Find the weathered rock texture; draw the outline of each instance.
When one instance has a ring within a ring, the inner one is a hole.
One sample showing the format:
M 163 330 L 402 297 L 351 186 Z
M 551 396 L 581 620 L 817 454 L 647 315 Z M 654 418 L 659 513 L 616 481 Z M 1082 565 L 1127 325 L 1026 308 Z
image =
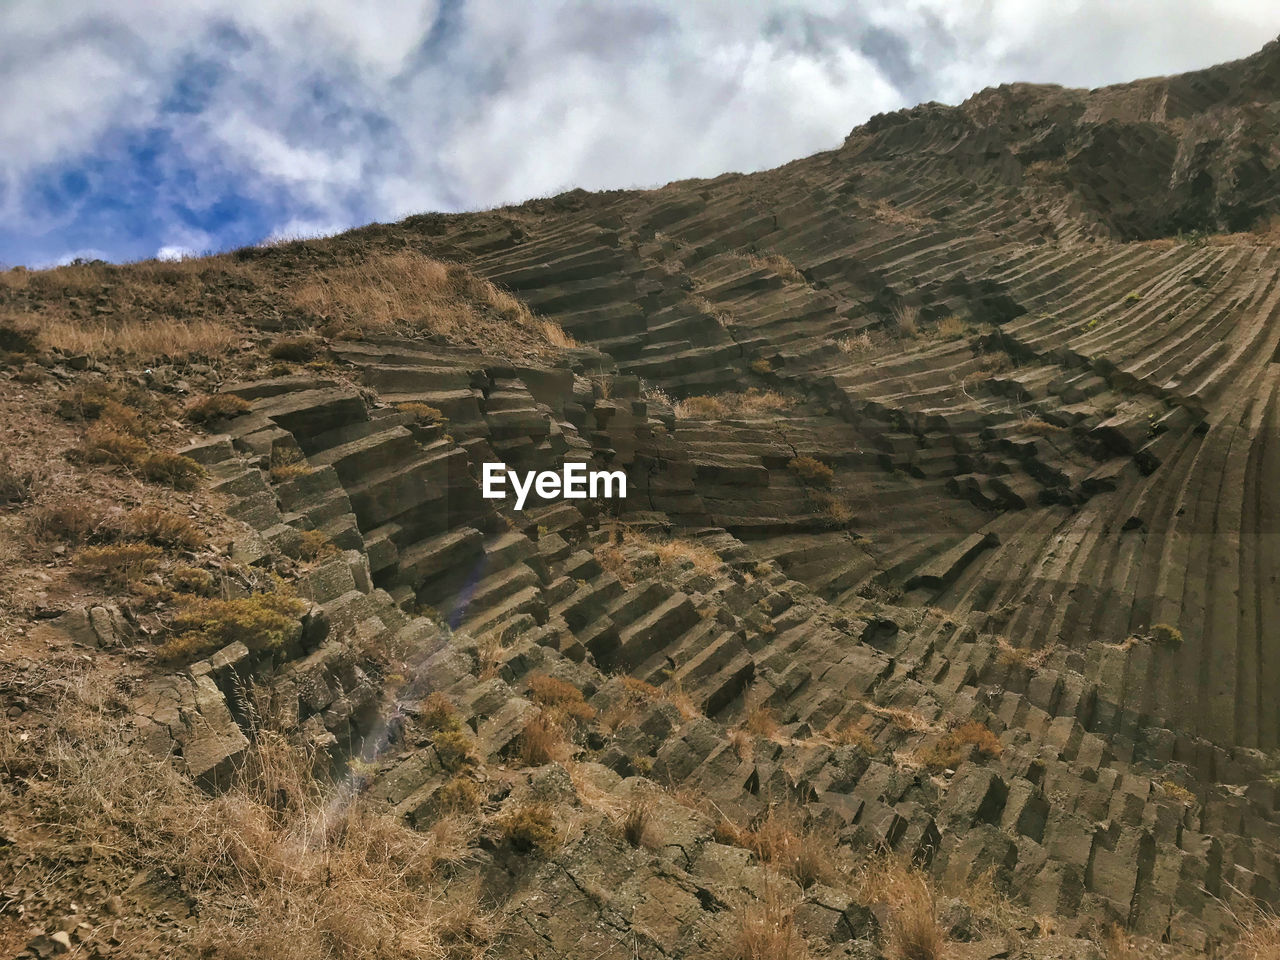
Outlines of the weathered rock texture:
M 242 745 L 207 693 L 264 668 L 311 737 L 342 751 L 375 744 L 379 763 L 369 789 L 414 823 L 449 776 L 414 731 L 413 703 L 437 689 L 457 703 L 482 754 L 502 757 L 532 714 L 526 679 L 533 670 L 572 682 L 602 711 L 619 698 L 617 672 L 687 692 L 704 715 L 691 720 L 659 701 L 596 751 L 602 774 L 696 788 L 747 820 L 781 798 L 794 799 L 849 844 L 915 853 L 940 876 L 971 878 L 990 868 L 1035 912 L 1125 924 L 1144 934 L 1202 947 L 1247 897 L 1273 901 L 1280 878 L 1280 824 L 1271 758 L 1280 742 L 1280 435 L 1280 248 L 1262 235 L 1205 236 L 1256 227 L 1280 210 L 1280 44 L 1247 60 L 1196 73 L 1088 92 L 1020 85 L 983 92 L 956 108 L 931 104 L 872 119 L 837 149 L 761 174 L 682 182 L 652 192 L 574 193 L 495 213 L 417 217 L 361 236 L 463 260 L 559 323 L 583 344 L 555 367 L 526 367 L 448 346 L 389 339 L 332 344 L 332 353 L 366 389 L 301 376 L 231 386 L 254 405 L 200 451 L 237 515 L 261 532 L 245 555 L 289 549 L 301 528 L 323 529 L 344 552 L 310 574 L 314 612 L 295 658 L 265 668 L 240 655 L 197 666 L 193 686 L 154 692 L 156 733 L 183 739 L 169 715 L 190 699 L 213 732 L 190 741 L 192 772 L 212 778 Z M 648 923 L 669 955 L 698 955 L 697 917 L 716 912 L 719 877 L 743 882 L 746 853 L 705 840 L 667 850 L 661 872 L 589 838 L 519 892 L 558 923 L 531 927 L 524 948 L 538 955 L 592 955 L 640 923 L 601 903 L 583 908 L 582 888 L 623 891 L 628 905 L 662 903 Z M 539 503 L 519 515 L 479 496 L 479 464 L 501 459 L 516 469 L 554 468 L 568 458 L 628 471 L 632 493 L 624 504 Z M 630 585 L 602 569 L 592 550 L 609 536 L 611 517 L 701 540 L 727 561 L 717 572 L 660 573 L 636 554 Z M 732 421 L 680 420 L 649 389 L 675 398 L 767 386 L 802 399 L 779 414 Z M 901 762 L 967 719 L 988 724 L 1004 749 L 937 777 Z M 344 651 L 355 635 L 412 647 L 421 669 L 400 688 L 364 674 Z M 824 460 L 853 517 L 835 519 L 788 463 L 800 456 Z M 744 757 L 726 731 L 744 715 L 747 689 L 782 725 Z M 277 485 L 261 470 L 281 448 L 301 451 L 314 472 Z M 839 745 L 819 733 L 860 723 L 879 750 Z M 502 638 L 497 672 L 480 680 L 478 638 Z M 448 422 L 424 427 L 401 402 L 438 406 Z M 815 923 L 850 917 L 810 892 Z M 864 332 L 880 339 L 863 353 L 840 343 Z M 898 336 L 895 318 L 916 314 L 917 337 Z

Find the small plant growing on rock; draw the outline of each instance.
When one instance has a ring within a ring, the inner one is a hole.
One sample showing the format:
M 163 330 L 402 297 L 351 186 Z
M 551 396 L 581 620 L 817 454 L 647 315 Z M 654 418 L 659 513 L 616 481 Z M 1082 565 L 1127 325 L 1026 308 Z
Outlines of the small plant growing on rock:
M 792 459 L 788 464 L 788 468 L 805 484 L 820 487 L 830 487 L 834 480 L 834 472 L 831 467 L 811 456 L 803 456 Z
M 473 760 L 471 739 L 459 727 L 437 731 L 431 739 L 438 759 L 446 771 L 455 772 L 461 769 Z
M 477 811 L 483 801 L 483 795 L 476 782 L 464 775 L 458 775 L 438 789 L 432 797 L 433 806 L 442 813 Z
M 773 365 L 768 359 L 760 358 L 751 363 L 750 367 L 756 374 L 765 375 L 773 372 Z
M 788 904 L 776 887 L 771 885 L 767 890 L 763 900 L 750 904 L 742 911 L 737 932 L 733 941 L 730 955 L 733 960 L 808 960 L 808 945 L 794 923 L 794 906 Z
M 238 395 L 220 393 L 206 396 L 192 401 L 186 408 L 186 418 L 195 423 L 206 423 L 238 416 L 251 409 L 251 403 Z
M 529 681 L 530 693 L 533 700 L 546 708 L 549 716 L 552 720 L 560 720 L 589 721 L 595 717 L 596 711 L 591 705 L 587 704 L 581 691 L 567 682 L 538 673 L 530 676 Z
M 311 562 L 335 555 L 338 551 L 338 546 L 321 530 L 307 530 L 302 532 L 299 547 L 299 557 L 306 562 Z
M 653 815 L 656 808 L 655 798 L 651 792 L 637 789 L 632 792 L 621 818 L 621 826 L 624 838 L 633 847 L 639 847 L 645 844 Z
M 434 692 L 422 702 L 419 712 L 419 718 L 422 724 L 428 731 L 457 730 L 461 728 L 462 722 L 455 708 L 445 695 L 439 692 Z
M 518 851 L 523 853 L 534 852 L 544 855 L 554 852 L 560 842 L 554 821 L 552 808 L 547 803 L 526 803 L 517 806 L 506 814 L 501 820 L 503 836 Z
M 918 324 L 920 312 L 919 306 L 906 303 L 900 303 L 891 310 L 894 325 L 899 335 L 905 338 L 914 339 L 918 333 Z
M 903 860 L 889 856 L 878 856 L 865 864 L 855 882 L 855 898 L 865 905 L 883 903 L 889 905 L 888 955 L 896 960 L 941 960 L 945 955 L 945 934 L 939 921 L 936 900 L 928 878 L 919 868 Z
M 543 712 L 527 723 L 518 739 L 518 748 L 521 761 L 527 766 L 538 766 L 567 759 L 569 751 L 562 728 L 550 717 Z
M 986 725 L 976 721 L 970 721 L 944 734 L 932 747 L 921 752 L 919 759 L 924 766 L 933 770 L 956 769 L 973 751 L 983 758 L 996 758 L 1003 752 L 1003 746 L 995 735 Z
M 1179 629 L 1166 623 L 1158 623 L 1151 628 L 1151 634 L 1153 641 L 1159 644 L 1172 647 L 1179 647 L 1183 641 L 1183 635 Z
M 314 470 L 306 461 L 302 451 L 294 447 L 279 447 L 274 449 L 271 454 L 271 464 L 269 472 L 270 477 L 273 482 L 280 483 L 300 477 L 309 475 Z
M 874 343 L 868 332 L 864 331 L 856 335 L 845 336 L 838 339 L 835 343 L 842 353 L 852 356 L 860 356 L 871 352 L 874 348 Z
M 399 410 L 413 416 L 420 421 L 436 422 L 446 420 L 441 410 L 428 404 L 416 402 L 407 402 L 396 405 Z

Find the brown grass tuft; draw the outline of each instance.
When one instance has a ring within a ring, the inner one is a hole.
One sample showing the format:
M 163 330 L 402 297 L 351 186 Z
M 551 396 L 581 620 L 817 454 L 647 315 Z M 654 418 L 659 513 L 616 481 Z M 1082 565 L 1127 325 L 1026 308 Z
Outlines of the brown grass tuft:
M 888 954 L 896 960 L 941 960 L 945 955 L 945 936 L 938 919 L 935 897 L 927 876 L 918 868 L 898 857 L 884 855 L 873 858 L 866 863 L 855 879 L 855 899 L 866 905 L 884 903 L 890 906 L 890 919 L 887 942 Z
M 899 336 L 906 338 L 914 339 L 918 334 L 918 326 L 920 311 L 919 306 L 903 302 L 898 304 L 892 309 L 891 314 L 894 326 Z
M 72 562 L 76 570 L 89 577 L 99 579 L 112 586 L 123 587 L 157 570 L 163 555 L 161 548 L 150 544 L 138 543 L 125 543 L 86 547 L 74 554 Z
M 539 673 L 530 675 L 528 681 L 532 699 L 544 707 L 549 718 L 554 722 L 563 723 L 569 721 L 585 722 L 595 718 L 596 710 L 586 702 L 581 691 L 567 682 Z
M 500 821 L 504 837 L 518 852 L 534 852 L 544 855 L 552 854 L 559 845 L 560 837 L 555 825 L 552 807 L 545 803 L 522 803 L 515 806 L 502 817 Z
M 338 546 L 322 531 L 313 529 L 302 531 L 300 536 L 299 555 L 304 562 L 312 562 L 338 554 Z
M 273 359 L 296 363 L 305 363 L 315 359 L 320 352 L 321 344 L 314 336 L 306 335 L 281 338 L 273 342 L 268 349 L 268 355 Z
M 845 336 L 838 339 L 836 343 L 841 352 L 851 356 L 861 356 L 871 352 L 875 345 L 869 333 L 865 331 L 858 334 Z
M 518 739 L 518 748 L 520 760 L 527 766 L 541 766 L 552 762 L 564 763 L 570 758 L 571 750 L 562 727 L 544 712 L 535 717 L 527 723 Z
M 205 396 L 192 401 L 186 408 L 186 419 L 196 423 L 205 423 L 237 416 L 251 409 L 251 403 L 238 395 L 218 393 Z
M 727 392 L 719 394 L 688 397 L 675 403 L 673 409 L 677 417 L 685 419 L 697 419 L 718 420 L 739 418 L 743 419 L 767 417 L 795 406 L 793 401 L 774 391 L 751 388 L 742 392 Z
M 995 758 L 1002 754 L 1003 746 L 994 733 L 985 725 L 977 721 L 969 721 L 945 734 L 932 746 L 920 752 L 919 759 L 924 766 L 934 770 L 955 769 L 975 751 L 982 758 Z
M 802 456 L 792 459 L 788 464 L 788 468 L 805 484 L 820 487 L 830 487 L 834 481 L 834 472 L 831 467 L 816 458 L 808 456 Z
M 763 900 L 750 904 L 742 911 L 738 929 L 731 950 L 732 960 L 807 960 L 809 955 L 807 943 L 794 924 L 794 906 L 787 903 L 775 887 L 769 886 Z
M 156 505 L 147 505 L 132 510 L 125 519 L 125 530 L 129 534 L 162 546 L 176 547 L 188 550 L 199 550 L 207 544 L 207 539 L 199 527 L 190 519 L 171 513 Z

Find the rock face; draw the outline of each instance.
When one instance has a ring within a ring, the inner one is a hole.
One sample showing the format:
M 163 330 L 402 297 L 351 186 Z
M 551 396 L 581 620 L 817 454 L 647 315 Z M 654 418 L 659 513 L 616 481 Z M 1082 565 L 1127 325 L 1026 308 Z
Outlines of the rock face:
M 850 845 L 909 853 L 960 884 L 993 870 L 1033 912 L 1111 922 L 1199 949 L 1248 897 L 1273 902 L 1280 877 L 1280 821 L 1269 753 L 1280 747 L 1279 498 L 1280 248 L 1263 234 L 1229 235 L 1280 213 L 1275 147 L 1280 119 L 1280 44 L 1208 71 L 1089 92 L 1019 85 L 872 119 L 838 149 L 765 173 L 677 183 L 657 191 L 562 195 L 512 211 L 418 218 L 363 232 L 366 243 L 413 244 L 462 261 L 513 291 L 580 341 L 556 366 L 522 365 L 461 348 L 387 338 L 330 345 L 345 378 L 290 377 L 228 387 L 253 405 L 198 452 L 236 516 L 258 532 L 240 547 L 247 559 L 294 550 L 300 530 L 320 529 L 343 551 L 308 574 L 312 610 L 298 650 L 265 667 L 229 650 L 154 696 L 157 731 L 179 743 L 193 774 L 214 781 L 245 745 L 232 721 L 235 679 L 243 670 L 271 676 L 294 725 L 326 749 L 377 754 L 369 790 L 414 824 L 449 777 L 437 754 L 387 730 L 414 720 L 407 706 L 438 690 L 459 706 L 480 753 L 501 758 L 533 714 L 527 679 L 535 671 L 565 680 L 603 712 L 620 699 L 619 673 L 688 695 L 698 716 L 656 701 L 597 752 L 606 784 L 641 772 L 661 784 L 696 789 L 746 820 L 790 798 Z M 527 893 L 540 911 L 566 910 L 553 942 L 528 934 L 529 955 L 553 955 L 604 919 L 619 931 L 628 923 L 605 893 L 626 888 L 667 955 L 698 955 L 697 918 L 735 897 L 745 851 L 699 840 L 659 874 L 642 872 L 603 839 L 585 837 Z M 516 470 L 557 469 L 568 459 L 628 473 L 626 502 L 536 502 L 520 514 L 480 496 L 480 464 L 500 460 Z M 625 583 L 597 560 L 616 523 L 696 539 L 725 563 L 659 571 L 656 558 L 632 548 Z M 776 412 L 718 420 L 674 417 L 667 401 L 755 386 L 797 398 Z M 860 936 L 875 918 L 816 886 L 796 921 L 837 942 Z M 374 638 L 413 649 L 418 672 L 396 691 L 363 673 L 349 644 Z M 943 754 L 949 732 L 971 720 L 989 728 L 998 746 L 965 745 L 933 768 L 906 760 Z M 742 751 L 728 728 L 762 705 L 778 719 L 778 733 Z M 274 484 L 262 468 L 278 450 L 302 455 L 312 472 Z M 829 488 L 806 478 L 792 463 L 808 456 L 834 469 Z M 430 404 L 446 419 L 426 424 L 403 404 Z M 491 670 L 480 669 L 483 639 L 500 644 Z M 606 899 L 583 909 L 587 881 Z

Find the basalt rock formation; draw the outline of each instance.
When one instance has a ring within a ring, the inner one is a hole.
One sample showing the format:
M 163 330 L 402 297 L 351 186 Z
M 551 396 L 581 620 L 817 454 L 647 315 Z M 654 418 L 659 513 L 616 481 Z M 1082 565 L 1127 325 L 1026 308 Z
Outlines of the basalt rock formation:
M 365 789 L 410 824 L 425 822 L 453 773 L 432 747 L 417 705 L 437 691 L 457 707 L 478 756 L 508 758 L 538 707 L 529 682 L 543 674 L 571 684 L 600 715 L 629 702 L 635 679 L 664 691 L 578 745 L 603 791 L 619 793 L 640 777 L 707 797 L 729 818 L 748 824 L 785 800 L 851 850 L 891 849 L 961 884 L 988 873 L 1022 905 L 1079 933 L 1110 923 L 1193 950 L 1207 949 L 1249 904 L 1280 898 L 1280 700 L 1280 494 L 1280 152 L 1280 41 L 1245 60 L 1198 72 L 1089 91 L 1017 84 L 985 91 L 956 107 L 931 104 L 872 118 L 836 149 L 763 173 L 675 183 L 658 190 L 567 194 L 489 213 L 423 216 L 354 233 L 366 249 L 409 249 L 468 265 L 577 339 L 550 361 L 524 360 L 436 339 L 369 337 L 327 343 L 341 377 L 303 373 L 224 386 L 251 405 L 186 452 L 207 466 L 231 516 L 258 531 L 238 547 L 246 562 L 294 550 L 301 530 L 319 529 L 342 551 L 306 576 L 310 618 L 296 648 L 267 660 L 231 647 L 174 678 L 152 700 L 190 705 L 153 721 L 182 746 L 193 774 L 216 784 L 243 750 L 233 692 L 251 676 L 270 683 L 311 741 L 369 766 Z M 750 854 L 712 835 L 711 823 L 671 813 L 664 846 L 650 852 L 593 832 L 524 875 L 496 861 L 478 870 L 490 895 L 526 916 L 509 955 L 593 957 L 623 941 L 640 956 L 703 956 L 725 907 L 760 884 Z M 539 502 L 522 512 L 480 496 L 480 464 L 555 470 L 568 459 L 628 473 L 626 501 Z M 819 956 L 875 935 L 876 918 L 821 882 L 808 887 L 795 916 Z M 353 636 L 407 649 L 415 669 L 394 681 L 369 675 L 350 654 Z M 670 567 L 623 531 L 684 538 L 714 551 L 724 563 Z M 714 415 L 689 400 L 756 389 L 779 394 L 771 410 Z M 999 743 L 965 742 L 948 762 L 929 763 L 960 727 L 977 722 Z M 531 786 L 552 800 L 572 787 L 549 764 Z M 777 723 L 748 742 L 734 735 L 763 710 Z M 276 481 L 266 470 L 282 458 L 312 471 Z

